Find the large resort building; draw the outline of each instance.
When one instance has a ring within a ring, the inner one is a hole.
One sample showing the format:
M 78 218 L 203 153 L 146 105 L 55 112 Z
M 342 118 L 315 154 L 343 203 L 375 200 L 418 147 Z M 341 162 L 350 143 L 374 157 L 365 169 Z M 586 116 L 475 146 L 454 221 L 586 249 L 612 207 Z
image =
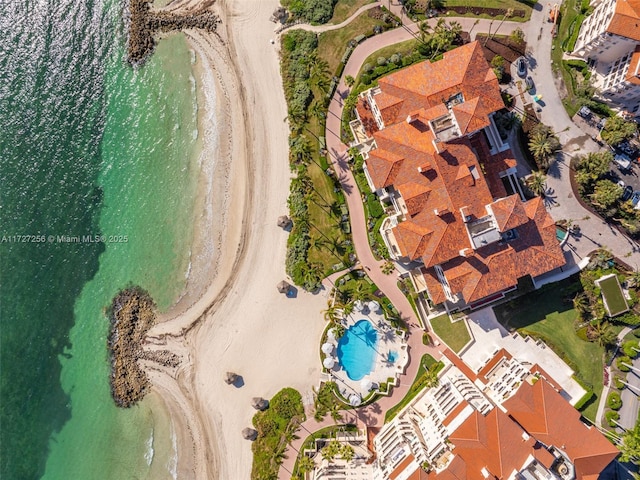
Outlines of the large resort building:
M 633 117 L 640 118 L 640 0 L 592 0 L 591 5 L 595 8 L 592 14 L 583 21 L 573 54 L 586 60 L 592 68 L 594 85 L 600 97 Z
M 439 385 L 422 392 L 390 422 L 384 425 L 374 439 L 376 458 L 373 467 L 373 480 L 595 480 L 606 466 L 620 453 L 596 428 L 583 423 L 580 415 L 563 396 L 563 390 L 538 365 L 525 365 L 502 350 L 476 375 L 458 360 L 447 365 L 440 375 Z
M 368 182 L 391 214 L 382 224 L 381 233 L 392 257 L 411 266 L 411 277 L 417 291 L 427 293 L 433 304 L 444 304 L 448 311 L 483 305 L 502 297 L 505 292 L 515 289 L 522 278 L 540 276 L 564 266 L 565 259 L 556 237 L 556 227 L 540 198 L 526 200 L 516 174 L 516 163 L 508 143 L 501 138 L 493 116 L 504 107 L 496 75 L 484 57 L 478 41 L 445 53 L 442 60 L 432 63 L 426 61 L 381 78 L 378 86 L 361 94 L 356 110 L 358 119 L 352 126 L 365 160 L 365 172 Z

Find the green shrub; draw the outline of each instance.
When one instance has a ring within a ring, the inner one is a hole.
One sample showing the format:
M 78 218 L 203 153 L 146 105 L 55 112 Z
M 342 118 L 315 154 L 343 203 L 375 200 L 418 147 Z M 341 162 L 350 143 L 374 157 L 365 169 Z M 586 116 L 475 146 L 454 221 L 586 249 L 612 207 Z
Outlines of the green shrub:
M 621 408 L 622 404 L 622 402 L 621 397 L 619 393 L 615 391 L 611 391 L 613 392 L 610 392 L 607 398 L 607 406 L 613 410 L 617 411 Z
M 586 392 L 574 406 L 575 409 L 580 410 L 591 400 L 594 395 L 594 393 L 592 389 L 588 388 L 586 388 Z M 584 384 L 583 386 L 582 384 L 583 388 L 585 388 Z
M 428 332 L 424 332 L 422 336 L 422 341 L 424 345 L 431 345 L 432 343 L 432 339 L 429 333 Z
M 617 376 L 615 376 L 613 380 L 614 385 L 616 389 L 621 390 L 625 387 L 625 385 L 622 380 L 621 377 Z
M 384 213 L 383 208 L 376 195 L 372 193 L 367 196 L 367 204 L 370 216 L 376 219 L 381 217 Z
M 256 413 L 253 418 L 253 424 L 259 434 L 252 445 L 253 457 L 253 462 L 251 480 L 263 480 L 277 478 L 279 467 L 282 462 L 284 450 L 292 437 L 297 425 L 305 419 L 301 394 L 292 388 L 285 388 L 279 392 L 271 399 L 269 409 Z
M 291 0 L 288 6 L 288 9 L 293 15 L 295 17 L 308 22 L 318 23 L 322 24 L 330 20 L 333 15 L 333 10 L 337 0 Z
M 617 427 L 617 423 L 613 422 L 619 420 L 620 416 L 618 412 L 616 411 L 608 411 L 605 413 L 605 417 L 609 426 L 613 428 Z
M 616 361 L 616 364 L 619 370 L 623 372 L 629 372 L 630 370 L 631 369 L 624 364 L 631 364 L 631 359 L 627 356 L 621 356 L 623 357 L 619 357 Z
M 384 57 L 381 56 L 377 58 L 377 65 L 379 66 L 383 66 L 387 64 L 387 59 Z
M 640 345 L 639 345 L 638 341 L 634 341 L 632 340 L 630 341 L 624 342 L 622 346 L 622 350 L 626 356 L 630 358 L 635 358 L 639 352 L 635 349 L 639 349 Z

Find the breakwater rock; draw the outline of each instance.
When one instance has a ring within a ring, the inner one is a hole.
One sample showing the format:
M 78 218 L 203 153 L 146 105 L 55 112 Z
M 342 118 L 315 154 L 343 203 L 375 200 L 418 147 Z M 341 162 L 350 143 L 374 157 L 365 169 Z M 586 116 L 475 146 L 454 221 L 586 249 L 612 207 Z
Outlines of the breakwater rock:
M 148 331 L 155 322 L 156 314 L 156 308 L 155 304 L 147 292 L 137 286 L 120 291 L 115 297 L 109 310 L 110 328 L 108 339 L 108 346 L 111 363 L 111 376 L 110 380 L 112 397 L 119 407 L 128 408 L 142 399 L 150 386 L 150 381 L 147 375 L 137 362 L 144 357 L 145 353 L 142 349 L 142 344 Z
M 215 32 L 220 20 L 219 16 L 207 9 L 212 2 L 208 2 L 202 7 L 196 10 L 183 12 L 151 9 L 149 0 L 129 0 L 129 12 L 128 61 L 132 64 L 140 64 L 153 52 L 156 42 L 155 36 L 159 33 L 166 33 L 186 29 L 201 29 L 206 31 Z

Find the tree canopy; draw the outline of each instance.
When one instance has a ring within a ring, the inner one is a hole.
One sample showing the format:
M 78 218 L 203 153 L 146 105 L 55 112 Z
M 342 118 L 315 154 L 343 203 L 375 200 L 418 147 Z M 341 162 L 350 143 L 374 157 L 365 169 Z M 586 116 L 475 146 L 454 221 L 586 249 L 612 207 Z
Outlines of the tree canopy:
M 607 119 L 601 134 L 602 139 L 609 144 L 614 146 L 627 139 L 633 136 L 637 130 L 637 125 L 633 122 L 626 121 L 622 118 L 618 116 L 614 116 Z

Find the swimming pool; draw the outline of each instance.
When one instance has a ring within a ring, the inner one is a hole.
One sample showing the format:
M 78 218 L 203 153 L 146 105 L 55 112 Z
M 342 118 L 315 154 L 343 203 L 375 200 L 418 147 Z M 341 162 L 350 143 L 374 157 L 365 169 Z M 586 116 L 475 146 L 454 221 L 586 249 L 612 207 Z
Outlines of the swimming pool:
M 338 343 L 337 352 L 338 361 L 351 380 L 360 380 L 373 369 L 378 339 L 377 331 L 369 321 L 363 319 L 351 326 L 340 339 Z
M 556 227 L 556 235 L 557 239 L 561 244 L 564 239 L 565 239 L 567 235 L 567 231 L 566 230 L 559 227 Z

